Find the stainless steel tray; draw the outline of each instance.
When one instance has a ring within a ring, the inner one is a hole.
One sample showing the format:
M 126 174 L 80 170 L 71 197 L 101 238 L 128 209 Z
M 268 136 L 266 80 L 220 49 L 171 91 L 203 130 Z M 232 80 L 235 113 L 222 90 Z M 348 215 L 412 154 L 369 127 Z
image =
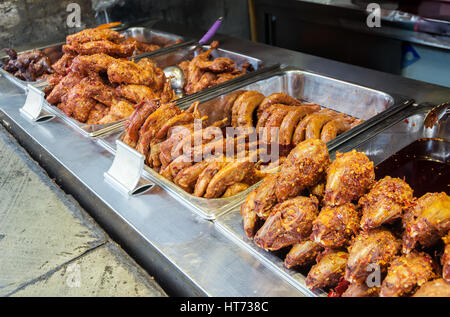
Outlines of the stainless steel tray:
M 427 112 L 432 108 L 427 106 L 420 107 L 410 107 L 392 116 L 389 121 L 384 122 L 373 129 L 367 131 L 356 141 L 352 140 L 344 146 L 330 152 L 330 156 L 334 157 L 336 152 L 346 152 L 356 149 L 363 152 L 377 165 L 406 146 L 419 139 L 424 138 L 442 138 L 450 142 L 450 119 L 432 129 L 424 128 L 423 122 Z M 218 217 L 215 222 L 215 225 L 230 238 L 234 241 L 258 256 L 265 264 L 302 292 L 305 296 L 324 296 L 327 294 L 321 290 L 312 291 L 307 288 L 305 282 L 305 275 L 294 269 L 286 269 L 283 264 L 283 258 L 279 257 L 276 252 L 267 252 L 255 245 L 252 240 L 248 239 L 244 232 L 240 212 L 240 205 L 231 211 Z M 450 153 L 442 153 L 442 157 L 450 157 Z
M 264 79 L 257 80 L 253 83 L 243 82 L 238 85 L 234 85 L 225 93 L 219 89 L 215 94 L 207 95 L 199 99 L 201 102 L 197 108 L 202 115 L 208 115 L 211 122 L 222 119 L 220 108 L 224 105 L 228 95 L 237 89 L 250 90 L 256 90 L 266 95 L 276 92 L 285 92 L 297 98 L 318 103 L 324 106 L 365 119 L 369 119 L 376 114 L 396 105 L 394 98 L 385 93 L 345 82 L 299 70 L 292 70 L 275 71 L 275 75 L 271 73 L 259 77 L 269 76 Z M 253 185 L 245 191 L 231 197 L 212 199 L 200 198 L 187 193 L 172 182 L 167 180 L 146 165 L 145 170 L 152 181 L 174 194 L 204 218 L 212 219 L 230 210 L 244 200 L 246 196 L 257 184 Z M 99 139 L 100 144 L 113 153 L 115 153 L 115 140 L 122 137 L 123 131 Z M 189 106 L 191 102 L 180 101 L 179 108 L 185 108 Z
M 156 44 L 162 46 L 161 50 L 157 50 L 150 52 L 152 53 L 164 50 L 178 42 L 182 43 L 188 40 L 186 37 L 145 27 L 133 27 L 118 32 L 127 38 L 133 36 L 139 41 L 151 44 Z M 37 81 L 25 81 L 18 78 L 3 69 L 3 63 L 7 56 L 2 56 L 0 59 L 1 63 L 0 68 L 0 73 L 6 77 L 9 80 L 23 88 L 24 88 L 29 84 L 36 86 L 45 86 L 45 80 L 42 79 Z M 36 48 L 43 51 L 50 59 L 52 64 L 58 60 L 63 55 L 62 48 L 65 42 L 58 43 Z M 30 50 L 18 52 L 18 54 L 29 52 Z
M 336 111 L 348 114 L 364 120 L 361 124 L 341 134 L 327 144 L 329 150 L 331 150 L 397 112 L 412 104 L 412 100 L 395 94 L 391 94 L 317 74 L 291 67 L 285 67 L 280 70 L 271 71 L 249 80 L 240 82 L 210 94 L 202 96 L 198 99 L 204 108 L 213 108 L 227 98 L 228 94 L 236 90 L 255 90 L 267 96 L 272 93 L 283 92 L 300 100 L 313 102 Z M 177 105 L 183 109 L 189 107 L 191 100 L 183 100 Z

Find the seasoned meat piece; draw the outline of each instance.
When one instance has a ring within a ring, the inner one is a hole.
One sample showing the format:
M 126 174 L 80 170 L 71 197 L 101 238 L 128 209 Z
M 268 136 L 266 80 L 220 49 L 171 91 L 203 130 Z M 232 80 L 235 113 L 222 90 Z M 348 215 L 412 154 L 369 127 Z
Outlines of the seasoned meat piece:
M 279 135 L 279 143 L 282 145 L 290 145 L 292 142 L 292 137 L 295 129 L 298 123 L 302 118 L 308 114 L 312 113 L 319 110 L 319 107 L 307 106 L 298 106 L 293 110 L 288 112 L 288 113 L 284 118 L 280 126 Z
M 139 140 L 136 147 L 136 150 L 145 156 L 147 156 L 150 144 L 156 134 L 164 124 L 167 120 L 180 113 L 182 111 L 173 104 L 164 104 L 148 116 L 141 128 L 139 133 L 140 135 Z
M 65 75 L 69 72 L 72 62 L 75 57 L 74 55 L 68 54 L 64 54 L 61 58 L 52 65 L 52 67 L 57 73 L 61 75 Z
M 160 160 L 162 164 L 163 169 L 173 161 L 178 156 L 182 155 L 182 152 L 178 153 L 183 150 L 176 147 L 180 142 L 186 138 L 190 138 L 193 131 L 193 124 L 189 124 L 187 125 L 176 126 L 169 129 L 167 139 L 160 144 Z
M 284 263 L 285 268 L 291 268 L 297 266 L 305 266 L 310 265 L 314 263 L 317 256 L 323 249 L 321 245 L 315 242 L 308 240 L 307 240 L 294 244 L 294 245 L 286 256 Z
M 443 193 L 427 193 L 417 200 L 414 206 L 409 209 L 405 214 L 403 220 L 405 230 L 403 236 L 403 251 L 407 253 L 413 249 L 418 244 L 425 248 L 431 246 L 447 233 L 450 228 L 450 198 L 446 193 L 442 192 Z
M 211 61 L 201 60 L 197 61 L 197 66 L 202 70 L 207 71 L 211 71 L 216 73 L 229 72 L 233 71 L 236 67 L 235 63 L 231 59 L 222 57 L 219 57 Z
M 66 36 L 66 42 L 71 45 L 76 44 L 80 44 L 93 41 L 106 40 L 114 42 L 124 39 L 124 36 L 115 31 L 108 28 L 103 29 L 97 28 L 89 28 L 91 29 L 86 29 L 74 34 Z
M 217 161 L 209 162 L 208 161 L 208 165 L 202 172 L 199 176 L 195 186 L 193 195 L 198 197 L 202 197 L 205 194 L 206 190 L 212 179 L 217 173 L 220 170 L 227 165 L 227 163 L 224 158 L 222 159 L 218 159 Z
M 115 63 L 119 60 L 105 54 L 96 54 L 92 55 L 81 55 L 74 58 L 70 67 L 71 71 L 79 74 L 84 76 L 93 72 L 97 73 L 102 71 L 102 73 L 107 72 L 109 66 Z
M 133 105 L 130 103 L 124 100 L 119 100 L 115 99 L 112 103 L 107 115 L 100 120 L 98 124 L 105 124 L 115 122 L 124 119 L 128 118 L 133 113 L 134 109 Z
M 320 288 L 328 288 L 335 287 L 339 282 L 343 275 L 349 255 L 347 252 L 336 250 L 331 249 L 327 249 L 319 255 L 317 259 L 317 263 L 312 267 L 308 274 L 306 278 L 306 284 L 309 288 L 313 289 Z
M 117 44 L 107 40 L 101 40 L 97 41 L 92 41 L 83 43 L 69 44 L 63 45 L 62 49 L 65 54 L 76 55 L 86 55 L 101 54 L 101 53 L 116 57 L 128 57 L 132 56 L 135 49 L 135 44 Z
M 138 132 L 148 116 L 159 108 L 160 104 L 158 101 L 150 100 L 151 101 L 142 102 L 135 106 L 135 109 L 133 113 L 128 119 L 125 123 L 126 132 L 123 138 L 123 142 L 129 145 L 134 148 L 136 146 L 139 136 Z
M 263 226 L 259 229 L 254 238 L 255 244 L 266 250 L 278 250 L 287 246 L 295 244 L 308 238 L 311 233 L 313 220 L 317 217 L 318 211 L 318 200 L 313 196 L 308 198 L 299 196 L 286 201 L 275 206 Z
M 441 258 L 442 272 L 443 279 L 447 281 L 448 282 L 450 282 L 450 230 L 447 236 L 446 236 L 442 238 L 445 244 L 444 254 L 443 254 Z
M 306 127 L 305 132 L 305 139 L 319 139 L 322 128 L 326 123 L 332 120 L 336 117 L 331 115 L 325 114 L 321 114 L 316 116 L 315 116 L 311 119 Z
M 225 192 L 226 188 L 237 182 L 242 182 L 247 175 L 254 169 L 254 163 L 246 160 L 242 161 L 239 160 L 228 164 L 216 173 L 211 180 L 208 186 L 204 195 L 205 198 L 218 198 Z
M 358 282 L 351 283 L 346 290 L 342 295 L 342 297 L 378 297 L 379 295 L 380 287 L 368 287 L 365 281 L 361 282 L 356 281 Z
M 141 85 L 121 85 L 116 88 L 117 93 L 122 97 L 127 99 L 135 103 L 139 103 L 150 100 L 157 99 L 159 98 L 158 94 L 153 90 L 147 86 Z
M 336 137 L 337 135 L 342 133 L 352 128 L 351 123 L 354 121 L 347 118 L 343 118 L 339 117 L 340 118 L 335 118 L 332 120 L 328 122 L 323 126 L 320 136 L 321 140 L 326 143 L 330 141 Z
M 430 281 L 424 284 L 413 296 L 414 297 L 450 297 L 450 283 L 442 279 L 435 279 L 437 280 Z
M 55 105 L 61 102 L 63 96 L 67 94 L 73 87 L 81 81 L 83 77 L 76 73 L 70 73 L 62 79 L 61 80 L 53 89 L 50 94 L 46 97 L 47 102 L 51 104 Z
M 195 185 L 199 176 L 208 165 L 210 163 L 206 161 L 202 161 L 197 163 L 182 170 L 177 174 L 173 181 L 176 184 L 182 188 L 187 192 L 192 193 L 193 188 Z
M 436 266 L 432 259 L 428 254 L 415 251 L 408 254 L 400 256 L 394 259 L 389 267 L 387 275 L 381 286 L 380 297 L 397 297 L 411 295 L 419 287 L 428 281 L 437 277 L 436 271 Z
M 379 267 L 380 273 L 385 271 L 387 267 L 396 254 L 400 251 L 401 245 L 400 241 L 389 231 L 385 229 L 374 229 L 368 232 L 362 231 L 353 241 L 349 249 L 349 257 L 344 278 L 351 283 L 358 281 L 364 281 L 368 275 Z
M 124 84 L 146 85 L 148 86 L 152 85 L 155 79 L 155 67 L 153 63 L 147 58 L 143 58 L 137 63 L 131 61 L 123 60 L 116 60 L 112 63 L 111 63 L 107 69 L 108 78 L 111 83 Z
M 295 147 L 290 153 L 283 164 L 281 170 L 278 174 L 277 182 L 275 191 L 279 203 L 297 195 L 304 189 L 315 185 L 321 180 L 329 163 L 329 157 L 327 148 L 325 144 L 319 140 L 306 140 Z
M 274 132 L 278 132 L 281 125 L 284 119 L 288 112 L 288 111 L 282 108 L 275 108 L 271 113 L 270 117 L 268 118 L 262 131 L 263 133 L 262 132 L 261 142 L 263 142 L 267 144 L 271 144 L 273 142 L 277 142 L 277 135 L 273 136 L 271 135 L 272 131 L 272 128 L 274 128 Z
M 343 154 L 339 152 L 336 156 L 336 159 L 330 166 L 327 173 L 327 178 L 325 196 L 324 201 L 326 205 L 339 205 L 359 199 L 371 186 L 375 178 L 375 176 L 373 164 L 364 153 L 363 153 L 354 150 Z
M 413 191 L 407 183 L 401 179 L 397 178 L 392 178 L 389 176 L 386 177 L 376 182 L 369 193 L 360 198 L 359 203 L 362 208 L 363 215 L 361 221 L 361 228 L 364 230 L 375 228 L 381 225 L 402 217 L 403 210 L 408 207 L 413 197 Z
M 165 168 L 161 168 L 159 174 L 171 181 L 175 178 L 180 171 L 192 165 L 193 164 L 192 160 L 188 157 L 183 156 L 179 156 L 174 160 L 167 166 Z
M 222 196 L 222 198 L 225 198 L 233 196 L 247 189 L 250 186 L 247 184 L 238 182 L 231 185 L 227 188 Z
M 260 104 L 257 110 L 257 113 L 258 119 L 266 109 L 275 104 L 281 104 L 295 106 L 299 106 L 303 105 L 300 101 L 284 93 L 274 93 L 265 98 Z
M 336 248 L 346 246 L 349 242 L 352 236 L 358 234 L 360 216 L 354 205 L 349 203 L 340 206 L 334 207 L 325 206 L 320 212 L 318 217 L 314 220 L 311 238 L 315 242 L 319 243 L 325 247 L 334 247 Z
M 264 95 L 256 91 L 247 91 L 239 96 L 235 101 L 232 108 L 232 127 L 253 127 L 253 112 L 258 106 L 264 98 Z
M 97 103 L 94 108 L 90 111 L 88 118 L 86 122 L 88 124 L 98 124 L 101 119 L 107 115 L 110 109 L 110 108 L 100 103 Z

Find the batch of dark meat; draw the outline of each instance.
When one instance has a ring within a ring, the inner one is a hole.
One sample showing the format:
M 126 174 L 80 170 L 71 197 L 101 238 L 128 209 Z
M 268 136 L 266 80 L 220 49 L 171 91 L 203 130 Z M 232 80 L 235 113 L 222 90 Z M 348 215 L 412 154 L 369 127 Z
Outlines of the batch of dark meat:
M 450 296 L 450 237 L 448 233 L 450 228 L 450 197 L 445 193 L 428 193 L 420 197 L 414 197 L 412 189 L 404 180 L 387 176 L 375 181 L 375 172 L 373 164 L 364 153 L 354 151 L 336 155 L 336 160 L 330 163 L 326 145 L 319 140 L 307 140 L 298 144 L 281 166 L 281 170 L 265 178 L 261 185 L 249 194 L 241 209 L 245 233 L 258 246 L 268 251 L 273 251 L 290 248 L 285 258 L 285 267 L 309 269 L 306 279 L 307 286 L 311 288 L 331 289 L 330 296 Z

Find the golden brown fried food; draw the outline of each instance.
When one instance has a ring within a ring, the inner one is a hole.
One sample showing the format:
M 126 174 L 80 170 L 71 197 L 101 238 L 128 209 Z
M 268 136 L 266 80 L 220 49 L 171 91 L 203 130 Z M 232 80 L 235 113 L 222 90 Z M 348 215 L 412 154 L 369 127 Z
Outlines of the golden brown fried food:
M 415 251 L 408 254 L 400 256 L 394 259 L 390 265 L 387 275 L 381 286 L 380 297 L 397 297 L 410 295 L 418 288 L 428 281 L 437 277 L 436 270 L 436 265 L 428 254 Z
M 294 197 L 306 188 L 316 185 L 322 178 L 329 163 L 329 156 L 327 148 L 325 144 L 319 140 L 307 140 L 297 145 L 290 153 L 283 164 L 277 178 L 277 182 L 275 191 L 278 201 L 281 202 L 289 198 Z
M 53 64 L 52 63 L 52 67 L 57 73 L 61 75 L 65 75 L 68 74 L 69 71 L 72 64 L 72 62 L 75 57 L 74 55 L 68 54 L 64 54 L 62 57 Z
M 256 108 L 261 102 L 264 98 L 264 95 L 256 91 L 249 91 L 240 95 L 235 101 L 233 105 L 232 112 L 232 127 L 253 127 L 253 113 Z
M 354 121 L 347 118 L 343 118 L 341 117 L 339 118 L 335 118 L 324 125 L 320 134 L 320 137 L 322 141 L 326 143 L 330 141 L 336 137 L 338 135 L 352 128 L 352 122 Z
M 233 196 L 245 190 L 250 187 L 249 184 L 238 182 L 236 182 L 228 187 L 225 191 L 221 198 L 225 198 Z
M 142 102 L 135 106 L 135 110 L 125 123 L 126 132 L 123 139 L 123 142 L 129 145 L 134 148 L 136 146 L 139 136 L 138 132 L 148 116 L 159 108 L 160 104 L 157 100 L 150 100 L 145 102 Z
M 311 233 L 313 220 L 317 217 L 318 211 L 318 200 L 314 196 L 310 197 L 303 197 L 299 196 L 288 200 L 275 206 L 263 226 L 259 229 L 254 238 L 255 244 L 266 250 L 278 250 L 302 241 L 309 237 Z
M 306 127 L 305 132 L 305 139 L 319 139 L 322 128 L 325 124 L 337 116 L 334 116 L 326 114 L 321 114 L 311 118 L 311 119 Z
M 337 285 L 344 274 L 344 272 L 349 255 L 347 252 L 336 250 L 331 249 L 327 249 L 319 255 L 317 259 L 317 263 L 312 267 L 307 276 L 305 281 L 307 286 L 312 289 L 321 288 L 329 288 L 334 287 Z
M 124 39 L 124 36 L 115 31 L 108 28 L 103 29 L 95 28 L 86 29 L 74 34 L 66 36 L 66 42 L 71 45 L 84 43 L 92 41 L 108 40 L 109 41 L 116 42 L 120 40 Z
M 69 44 L 63 45 L 63 53 L 71 55 L 86 55 L 101 54 L 101 53 L 116 57 L 128 57 L 132 56 L 135 49 L 135 44 L 132 43 L 128 44 L 117 44 L 107 40 L 100 40 L 98 41 L 92 41 L 83 43 Z
M 310 265 L 314 263 L 317 256 L 322 250 L 323 252 L 323 247 L 318 243 L 309 240 L 305 240 L 295 244 L 293 246 L 289 252 L 286 256 L 284 263 L 285 268 L 290 268 L 298 266 L 306 266 Z
M 121 85 L 116 88 L 116 92 L 122 97 L 131 101 L 137 104 L 146 101 L 154 99 L 159 99 L 159 94 L 154 90 L 147 86 L 143 85 Z
M 389 176 L 386 177 L 376 182 L 373 186 L 369 193 L 360 198 L 359 203 L 362 208 L 363 215 L 361 221 L 361 228 L 364 230 L 375 228 L 385 223 L 389 223 L 396 219 L 401 218 L 403 213 L 403 210 L 409 206 L 413 196 L 413 191 L 409 185 L 404 181 L 398 178 L 392 178 Z
M 153 139 L 162 126 L 166 123 L 167 120 L 180 113 L 182 111 L 173 104 L 163 104 L 155 111 L 149 115 L 140 129 L 140 135 L 139 139 L 137 143 L 136 150 L 141 153 L 145 156 L 147 156 L 149 149 L 150 144 Z
M 330 166 L 327 173 L 327 178 L 325 196 L 324 201 L 326 205 L 341 205 L 358 199 L 364 194 L 365 194 L 372 184 L 375 178 L 374 168 L 373 164 L 364 153 L 363 153 L 354 150 L 343 154 L 339 152 L 336 156 L 336 159 Z
M 311 238 L 315 242 L 319 243 L 325 247 L 334 247 L 336 248 L 345 246 L 349 243 L 352 236 L 358 234 L 360 216 L 354 205 L 349 203 L 335 207 L 331 207 L 327 206 L 321 209 L 318 217 L 314 220 Z
M 202 172 L 199 176 L 195 186 L 193 195 L 198 197 L 202 197 L 205 193 L 209 184 L 214 176 L 224 167 L 228 164 L 227 163 L 224 158 L 220 159 L 215 160 L 217 161 L 208 162 L 208 165 Z
M 236 67 L 235 63 L 231 59 L 222 57 L 219 57 L 211 61 L 203 60 L 198 60 L 197 63 L 197 67 L 204 71 L 211 71 L 215 73 L 230 72 L 232 72 L 235 68 Z
M 228 164 L 225 166 L 215 174 L 209 183 L 204 196 L 206 198 L 218 198 L 224 193 L 227 188 L 237 182 L 242 182 L 247 175 L 254 169 L 254 163 L 246 160 L 242 161 L 237 160 Z
M 153 63 L 147 58 L 143 58 L 136 63 L 131 61 L 123 60 L 115 60 L 115 62 L 111 63 L 107 69 L 108 78 L 111 83 L 122 84 L 126 84 L 145 85 L 149 86 L 153 84 L 155 78 L 154 77 L 155 67 Z
M 344 297 L 378 297 L 379 295 L 380 287 L 368 287 L 365 281 L 364 282 L 360 282 L 356 281 L 358 282 L 351 283 L 345 291 L 341 296 Z
M 288 114 L 284 117 L 283 121 L 280 126 L 279 135 L 279 141 L 280 145 L 291 145 L 292 141 L 294 130 L 301 119 L 308 114 L 318 111 L 320 109 L 319 106 L 315 107 L 311 106 L 298 106 L 292 111 L 288 112 Z
M 175 176 L 173 182 L 182 188 L 191 194 L 196 183 L 199 176 L 208 165 L 210 163 L 206 161 L 202 161 L 197 163 L 182 170 Z
M 401 246 L 400 242 L 389 230 L 376 228 L 368 232 L 363 231 L 353 240 L 349 250 L 349 256 L 345 273 L 345 279 L 350 282 L 363 281 L 373 272 L 380 274 L 385 271 L 387 267 L 394 257 L 400 250 Z
M 404 216 L 403 220 L 405 230 L 403 236 L 403 251 L 407 253 L 413 249 L 418 243 L 424 248 L 431 246 L 447 233 L 450 228 L 450 198 L 446 193 L 442 192 L 443 193 L 428 193 L 419 198 L 416 202 L 414 206 L 409 209 Z
M 54 87 L 50 94 L 46 97 L 47 102 L 51 104 L 57 104 L 61 102 L 62 97 L 68 93 L 73 87 L 81 81 L 83 77 L 76 73 L 71 72 L 66 76 L 60 80 L 58 84 Z
M 257 110 L 257 113 L 258 119 L 266 109 L 275 104 L 281 104 L 293 106 L 299 106 L 304 105 L 300 101 L 284 93 L 274 93 L 270 95 L 264 98 L 264 99 L 259 106 Z
M 134 111 L 135 110 L 132 104 L 124 100 L 114 100 L 109 110 L 107 115 L 100 120 L 99 120 L 98 124 L 104 124 L 111 123 L 128 118 Z
M 105 54 L 95 54 L 93 55 L 81 55 L 74 58 L 71 65 L 71 71 L 77 73 L 83 76 L 92 73 L 106 72 L 109 66 L 118 61 L 118 59 Z
M 110 109 L 110 108 L 98 102 L 90 112 L 87 120 L 86 121 L 87 124 L 97 124 L 101 119 L 107 115 Z
M 413 296 L 414 297 L 450 297 L 450 283 L 442 279 L 435 279 L 437 280 L 430 281 L 424 284 Z
M 450 282 L 450 230 L 449 232 L 446 236 L 442 238 L 445 244 L 445 247 L 444 252 L 441 258 L 442 272 L 442 276 L 445 281 Z

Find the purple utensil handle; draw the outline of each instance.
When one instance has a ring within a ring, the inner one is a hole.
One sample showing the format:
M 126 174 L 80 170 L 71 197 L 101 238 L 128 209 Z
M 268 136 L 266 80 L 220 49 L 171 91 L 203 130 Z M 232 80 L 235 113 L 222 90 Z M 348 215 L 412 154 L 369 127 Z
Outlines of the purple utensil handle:
M 217 31 L 221 25 L 223 19 L 221 16 L 211 27 L 204 36 L 200 39 L 199 44 L 202 45 L 208 43 Z

